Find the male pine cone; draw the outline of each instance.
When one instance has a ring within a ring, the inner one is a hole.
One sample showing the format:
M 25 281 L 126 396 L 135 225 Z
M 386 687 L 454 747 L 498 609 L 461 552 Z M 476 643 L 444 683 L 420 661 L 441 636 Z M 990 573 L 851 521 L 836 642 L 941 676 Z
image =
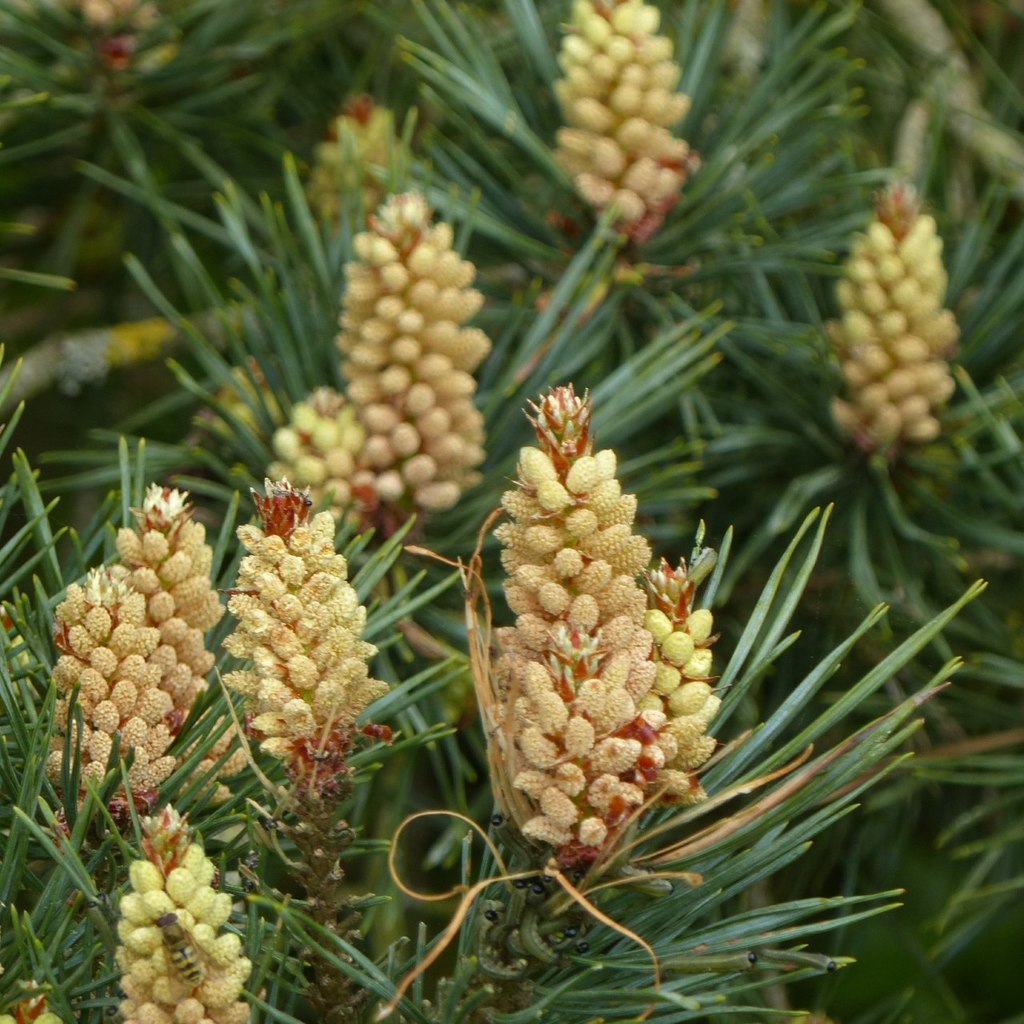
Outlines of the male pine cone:
M 558 60 L 565 76 L 553 86 L 568 126 L 557 131 L 556 161 L 571 175 L 581 197 L 599 211 L 614 202 L 619 215 L 616 227 L 642 243 L 656 231 L 676 201 L 688 175 L 698 162 L 686 143 L 670 132 L 689 109 L 689 98 L 675 91 L 681 72 L 674 60 L 671 41 L 658 33 L 660 11 L 638 0 L 576 0 Z
M 241 939 L 234 932 L 221 932 L 231 913 L 231 896 L 214 888 L 216 869 L 175 809 L 167 807 L 154 817 L 143 820 L 143 858 L 132 862 L 128 871 L 132 890 L 122 898 L 116 961 L 122 973 L 121 986 L 125 995 L 119 1007 L 123 1024 L 243 1024 L 249 1017 L 249 1006 L 239 997 L 252 965 L 242 953 Z
M 501 732 L 511 736 L 513 749 L 505 751 L 512 789 L 526 794 L 532 814 L 516 824 L 527 838 L 554 846 L 562 866 L 585 865 L 597 859 L 643 802 L 656 791 L 676 800 L 699 797 L 690 770 L 711 752 L 705 748 L 685 755 L 655 687 L 658 669 L 652 657 L 652 634 L 643 626 L 648 602 L 636 579 L 651 559 L 647 541 L 632 532 L 637 498 L 623 494 L 616 478 L 616 456 L 610 449 L 593 453 L 589 402 L 576 396 L 571 387 L 554 388 L 534 410 L 538 445 L 520 450 L 517 489 L 506 492 L 501 503 L 511 519 L 494 532 L 503 545 L 507 603 L 517 616 L 515 627 L 498 631 L 502 654 L 494 667 L 500 707 L 508 707 Z
M 941 258 L 942 246 L 933 217 L 922 213 L 914 191 L 907 185 L 893 184 L 878 197 L 876 212 L 865 233 L 856 236 L 836 293 L 843 316 L 827 325 L 828 337 L 838 357 L 847 398 L 834 400 L 833 412 L 838 424 L 861 448 L 894 455 L 902 445 L 932 441 L 941 431 L 937 414 L 955 388 L 946 359 L 954 349 L 959 331 L 952 313 L 942 308 L 948 279 Z
M 304 400 L 293 407 L 289 423 L 276 431 L 273 438 L 273 447 L 278 459 L 270 465 L 268 472 L 272 479 L 288 479 L 294 486 L 307 488 L 314 505 L 319 505 L 329 493 L 331 512 L 338 518 L 352 500 L 352 480 L 360 453 L 365 446 L 365 432 L 358 422 L 354 408 L 339 392 L 327 387 L 318 387 Z
M 71 584 L 55 612 L 55 645 L 60 652 L 53 674 L 58 693 L 56 711 L 58 724 L 75 732 L 75 718 L 69 716 L 72 692 L 78 686 L 77 704 L 82 713 L 81 777 L 101 780 L 118 735 L 122 756 L 134 747 L 134 759 L 127 776 L 135 796 L 149 799 L 174 768 L 175 758 L 166 753 L 173 737 L 167 722 L 174 707 L 172 696 L 160 687 L 165 667 L 153 657 L 161 642 L 160 631 L 148 621 L 146 597 L 129 584 L 129 571 L 122 566 L 91 569 L 83 584 Z M 52 779 L 60 776 L 63 762 L 64 739 L 55 735 L 46 767 Z
M 462 326 L 482 306 L 482 294 L 470 287 L 476 268 L 453 251 L 453 229 L 445 223 L 431 224 L 431 211 L 424 197 L 412 192 L 390 197 L 369 220 L 369 230 L 356 236 L 354 245 L 358 259 L 348 264 L 338 345 L 343 356 L 342 370 L 348 382 L 347 394 L 367 435 L 360 463 L 352 478 L 352 491 L 370 523 L 392 529 L 414 511 L 434 512 L 454 507 L 462 491 L 477 479 L 474 469 L 483 459 L 484 421 L 472 402 L 477 383 L 471 374 L 490 349 L 490 341 L 480 329 Z
M 373 701 L 388 691 L 386 683 L 369 677 L 367 662 L 377 649 L 360 638 L 367 615 L 347 577 L 347 562 L 335 549 L 335 519 L 326 511 L 310 518 L 311 500 L 286 482 L 266 482 L 266 497 L 253 493 L 264 526 L 242 525 L 236 533 L 248 554 L 242 559 L 236 587 L 229 598 L 229 608 L 239 621 L 236 629 L 224 642 L 225 649 L 249 665 L 225 675 L 225 685 L 246 696 L 250 731 L 261 740 L 261 749 L 283 761 L 292 780 L 313 792 L 327 793 L 347 767 L 346 759 L 358 715 Z
M 387 166 L 392 153 L 400 144 L 395 136 L 393 111 L 378 105 L 366 94 L 349 98 L 341 111 L 328 125 L 327 139 L 316 147 L 307 190 L 310 205 L 322 218 L 334 221 L 340 220 L 344 211 L 343 197 L 359 189 L 363 212 L 372 211 L 384 198 L 384 188 L 374 172 L 374 168 Z
M 160 630 L 160 646 L 154 659 L 163 663 L 164 672 L 159 685 L 171 695 L 175 710 L 172 732 L 176 730 L 188 714 L 196 697 L 206 687 L 206 678 L 215 663 L 214 654 L 205 648 L 204 633 L 221 620 L 224 610 L 210 579 L 212 549 L 205 541 L 205 527 L 192 520 L 193 508 L 186 493 L 153 484 L 148 488 L 141 508 L 132 510 L 138 527 L 119 529 L 116 547 L 124 565 L 129 569 L 128 583 L 146 598 L 148 623 Z
M 118 734 L 123 757 L 134 747 L 134 759 L 127 776 L 137 798 L 149 800 L 175 767 L 175 758 L 165 753 L 187 717 L 214 663 L 214 655 L 206 649 L 204 635 L 225 612 L 210 579 L 212 553 L 202 525 L 193 521 L 187 493 L 153 484 L 147 489 L 141 509 L 133 509 L 137 524 L 118 530 L 117 549 L 124 564 L 92 570 L 82 585 L 72 584 L 56 611 L 55 643 L 61 654 L 53 673 L 60 697 L 57 704 L 58 723 L 67 720 L 70 694 L 77 683 L 84 725 L 81 740 L 82 771 L 85 777 L 101 778 Z M 212 748 L 197 770 L 209 773 L 234 740 L 230 730 Z M 63 738 L 55 737 L 48 763 L 51 776 L 59 775 L 63 759 Z M 242 767 L 245 759 L 238 751 L 220 767 L 220 775 L 231 775 Z
M 709 609 L 693 609 L 696 588 L 685 560 L 681 559 L 678 567 L 673 568 L 663 559 L 658 569 L 644 574 L 649 608 L 643 622 L 654 639 L 653 659 L 656 665 L 655 681 L 651 692 L 641 700 L 639 707 L 663 710 L 669 718 L 667 729 L 676 740 L 677 751 L 669 766 L 687 772 L 698 769 L 714 751 L 717 742 L 704 734 L 722 701 L 711 688 L 712 645 L 717 638 L 713 633 L 713 617 Z M 702 794 L 696 778 L 691 776 L 691 799 Z

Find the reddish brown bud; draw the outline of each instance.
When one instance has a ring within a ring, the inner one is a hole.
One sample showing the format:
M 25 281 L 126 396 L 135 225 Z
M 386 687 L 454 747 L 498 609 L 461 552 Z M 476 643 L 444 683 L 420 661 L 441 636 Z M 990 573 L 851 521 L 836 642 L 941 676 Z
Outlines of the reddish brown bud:
M 877 194 L 875 200 L 877 219 L 891 230 L 895 239 L 900 242 L 907 234 L 911 226 L 920 214 L 921 204 L 913 187 L 901 181 L 891 183 L 886 189 Z
M 588 391 L 581 398 L 576 395 L 572 384 L 552 388 L 538 403 L 529 403 L 534 415 L 526 415 L 534 427 L 542 450 L 551 458 L 557 470 L 563 471 L 570 461 L 590 452 L 592 445 L 590 434 L 591 405 Z
M 266 534 L 277 536 L 287 540 L 298 526 L 305 525 L 309 519 L 312 503 L 308 490 L 297 490 L 286 480 L 274 482 L 268 478 L 265 482 L 266 497 L 262 496 L 253 488 L 251 492 Z

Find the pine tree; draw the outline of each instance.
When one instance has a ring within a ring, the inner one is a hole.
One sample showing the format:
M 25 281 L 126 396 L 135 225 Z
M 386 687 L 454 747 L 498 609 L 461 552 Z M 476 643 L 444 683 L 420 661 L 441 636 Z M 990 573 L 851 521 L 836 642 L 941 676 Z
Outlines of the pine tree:
M 773 1019 L 806 1007 L 820 1021 L 1007 1020 L 1019 1007 L 1005 956 L 1024 940 L 1009 899 L 1022 878 L 1019 576 L 1024 550 L 1024 367 L 1017 329 L 1023 311 L 1020 15 L 1013 5 L 904 0 L 804 4 L 793 0 L 507 0 L 499 5 L 178 0 L 0 0 L 1 155 L 10 347 L 0 371 L 0 452 L 12 454 L 0 501 L 0 1021 L 251 1021 L 410 1022 Z

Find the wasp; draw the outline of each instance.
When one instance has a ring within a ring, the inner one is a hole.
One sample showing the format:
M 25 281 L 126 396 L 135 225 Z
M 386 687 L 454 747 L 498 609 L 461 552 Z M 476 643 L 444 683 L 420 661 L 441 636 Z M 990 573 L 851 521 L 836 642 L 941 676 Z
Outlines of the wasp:
M 155 924 L 160 929 L 163 941 L 173 964 L 179 975 L 195 987 L 199 986 L 205 980 L 206 971 L 192 937 L 180 923 L 176 914 L 169 912 L 156 919 Z

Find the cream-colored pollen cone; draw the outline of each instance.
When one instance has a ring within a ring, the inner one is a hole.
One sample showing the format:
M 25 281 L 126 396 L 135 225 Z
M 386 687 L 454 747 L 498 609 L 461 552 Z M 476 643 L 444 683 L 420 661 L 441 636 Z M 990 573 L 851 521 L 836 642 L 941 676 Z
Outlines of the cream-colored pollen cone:
M 231 896 L 214 888 L 215 868 L 176 811 L 169 807 L 143 822 L 143 859 L 132 862 L 128 873 L 132 890 L 121 899 L 116 962 L 122 973 L 121 986 L 125 995 L 119 1007 L 124 1024 L 242 1024 L 249 1019 L 249 1006 L 239 997 L 253 966 L 243 954 L 240 936 L 223 930 L 231 912 Z
M 394 115 L 390 109 L 376 104 L 368 95 L 360 95 L 349 100 L 339 115 L 332 120 L 329 129 L 329 138 L 317 146 L 306 192 L 311 206 L 321 217 L 331 220 L 339 220 L 345 207 L 344 196 L 356 190 L 360 192 L 363 211 L 369 212 L 375 209 L 384 198 L 384 188 L 372 171 L 373 166 L 386 166 L 393 152 L 401 143 L 395 136 Z
M 220 621 L 225 611 L 210 577 L 213 549 L 206 541 L 205 527 L 193 519 L 193 507 L 186 492 L 154 484 L 147 489 L 141 508 L 132 510 L 137 522 L 135 528 L 122 528 L 117 535 L 117 550 L 124 566 L 129 569 L 128 583 L 146 597 L 147 623 L 159 629 L 160 643 L 152 657 L 163 669 L 159 687 L 170 695 L 174 705 L 166 720 L 173 736 L 177 735 L 197 696 L 206 689 L 216 656 L 206 647 L 205 634 Z M 235 751 L 217 770 L 224 777 L 237 773 L 246 764 L 234 729 L 230 727 L 196 769 L 203 775 L 234 745 Z M 228 796 L 225 786 L 218 789 L 218 797 Z
M 713 633 L 713 618 L 710 610 L 693 608 L 695 587 L 689 578 L 688 568 L 684 559 L 675 569 L 663 560 L 658 570 L 645 573 L 649 607 L 643 622 L 654 637 L 655 685 L 642 703 L 644 707 L 662 710 L 668 717 L 667 730 L 675 740 L 676 749 L 667 766 L 691 775 L 691 791 L 685 795 L 685 799 L 698 799 L 702 794 L 693 772 L 709 758 L 716 746 L 716 741 L 704 733 L 721 703 L 711 684 L 712 656 L 710 646 L 717 638 Z
M 553 388 L 533 410 L 538 444 L 520 450 L 517 486 L 501 500 L 509 519 L 494 532 L 502 544 L 506 600 L 516 616 L 515 626 L 497 631 L 501 654 L 494 667 L 501 732 L 512 736 L 508 781 L 498 780 L 495 789 L 524 793 L 529 810 L 516 823 L 526 838 L 553 846 L 562 865 L 585 865 L 597 859 L 633 812 L 656 790 L 682 800 L 694 791 L 689 774 L 671 766 L 680 751 L 668 718 L 654 689 L 657 679 L 650 631 L 643 625 L 648 603 L 637 578 L 651 559 L 648 543 L 632 531 L 637 499 L 622 492 L 616 477 L 616 455 L 610 450 L 593 451 L 589 400 L 578 398 L 571 387 Z
M 477 386 L 472 374 L 491 347 L 483 331 L 462 325 L 478 312 L 484 297 L 471 287 L 476 268 L 453 251 L 453 230 L 445 223 L 432 224 L 430 207 L 418 192 L 391 196 L 369 220 L 369 229 L 355 237 L 356 260 L 348 264 L 339 342 L 348 394 L 366 438 L 351 484 L 352 493 L 362 505 L 368 521 L 389 530 L 414 511 L 435 512 L 454 507 L 462 492 L 478 478 L 475 469 L 483 459 L 483 421 L 472 400 Z
M 832 403 L 836 422 L 861 448 L 895 454 L 903 445 L 924 443 L 935 439 L 941 430 L 938 415 L 956 387 L 947 360 L 955 348 L 959 330 L 952 313 L 943 307 L 947 277 L 941 258 L 942 246 L 933 216 L 922 214 L 912 188 L 896 183 L 879 196 L 876 214 L 865 232 L 856 236 L 836 292 L 842 316 L 827 325 L 827 334 L 839 361 L 845 395 Z
M 78 686 L 77 704 L 82 714 L 80 770 L 83 778 L 102 779 L 117 734 L 122 754 L 134 749 L 134 759 L 127 776 L 135 795 L 152 794 L 172 771 L 176 760 L 166 752 L 172 738 L 167 719 L 174 706 L 172 696 L 160 687 L 164 666 L 154 657 L 161 640 L 160 630 L 148 622 L 146 597 L 131 585 L 127 567 L 116 566 L 91 570 L 82 585 L 72 584 L 55 611 L 55 645 L 61 653 L 52 673 L 57 689 L 56 720 L 60 729 L 68 727 L 70 702 L 73 689 Z M 46 766 L 51 778 L 59 778 L 63 763 L 64 737 L 55 734 Z
M 245 525 L 238 528 L 238 537 L 248 554 L 242 560 L 237 581 L 228 606 L 239 625 L 223 642 L 226 650 L 248 663 L 246 667 L 225 674 L 225 685 L 247 697 L 252 731 L 261 737 L 261 748 L 284 761 L 292 777 L 327 785 L 343 767 L 357 716 L 388 689 L 386 684 L 369 676 L 367 662 L 377 649 L 361 639 L 367 615 L 347 577 L 347 562 L 335 549 L 335 521 L 328 511 L 310 517 L 310 498 L 284 481 L 267 481 L 265 498 L 255 494 L 264 526 Z
M 273 438 L 273 447 L 277 460 L 269 466 L 268 475 L 274 479 L 286 478 L 296 486 L 308 489 L 314 505 L 319 505 L 327 495 L 331 495 L 330 511 L 338 518 L 352 500 L 352 481 L 361 452 L 365 449 L 366 432 L 358 421 L 354 407 L 338 392 L 322 386 L 293 407 L 289 423 L 276 431 Z
M 657 33 L 660 15 L 656 8 L 637 0 L 576 0 L 558 59 L 564 75 L 554 86 L 567 126 L 558 131 L 555 158 L 571 176 L 581 197 L 599 212 L 613 203 L 618 213 L 617 226 L 639 242 L 652 236 L 676 201 L 687 176 L 699 163 L 685 142 L 671 133 L 690 107 L 688 98 L 675 90 L 681 75 L 669 39 Z

